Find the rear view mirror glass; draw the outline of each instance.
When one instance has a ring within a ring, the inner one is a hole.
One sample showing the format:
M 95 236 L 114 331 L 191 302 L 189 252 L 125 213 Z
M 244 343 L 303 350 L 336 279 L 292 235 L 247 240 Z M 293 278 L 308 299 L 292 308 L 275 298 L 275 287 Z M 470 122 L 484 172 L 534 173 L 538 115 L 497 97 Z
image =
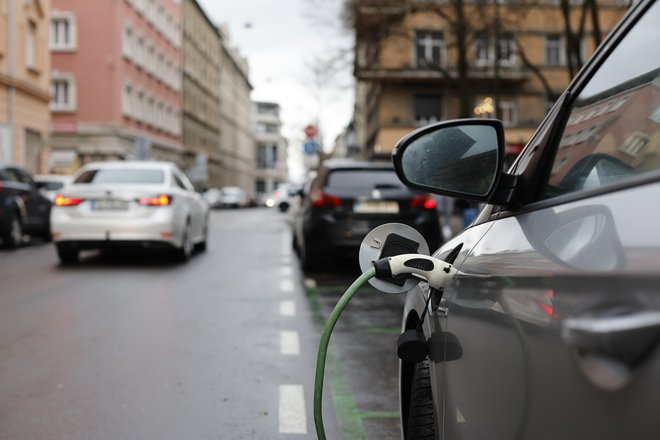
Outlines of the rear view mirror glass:
M 401 170 L 408 182 L 414 185 L 442 192 L 448 192 L 467 197 L 486 197 L 491 191 L 497 179 L 499 170 L 499 138 L 497 129 L 494 125 L 472 123 L 464 125 L 439 126 L 431 128 L 405 145 L 401 155 Z

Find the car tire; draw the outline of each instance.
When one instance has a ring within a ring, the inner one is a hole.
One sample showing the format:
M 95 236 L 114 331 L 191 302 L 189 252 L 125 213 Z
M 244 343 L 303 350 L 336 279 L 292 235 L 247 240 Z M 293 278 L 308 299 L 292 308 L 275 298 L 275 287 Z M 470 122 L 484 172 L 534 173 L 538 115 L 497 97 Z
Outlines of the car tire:
M 77 247 L 71 246 L 56 245 L 57 254 L 62 265 L 69 265 L 78 263 L 80 254 L 80 250 Z
M 298 256 L 299 256 L 301 267 L 304 272 L 308 273 L 317 271 L 320 267 L 320 263 L 317 255 L 309 253 L 307 249 L 299 246 Z
M 194 246 L 192 236 L 192 230 L 190 220 L 187 220 L 183 231 L 183 235 L 181 247 L 176 250 L 176 255 L 177 259 L 181 262 L 186 262 L 191 258 Z
M 208 234 L 208 220 L 206 220 L 204 225 L 203 232 L 202 240 L 198 243 L 196 245 L 196 250 L 200 252 L 204 252 L 207 250 Z
M 23 226 L 19 216 L 16 212 L 15 212 L 10 221 L 9 228 L 3 237 L 3 243 L 5 248 L 13 249 L 17 248 L 22 244 L 23 240 Z
M 406 440 L 434 440 L 436 428 L 434 406 L 430 376 L 429 363 L 428 359 L 419 363 L 415 364 L 408 415 L 408 422 L 406 432 Z
M 289 209 L 289 205 L 290 206 L 288 202 L 281 202 L 278 206 L 278 207 L 281 212 L 285 212 Z

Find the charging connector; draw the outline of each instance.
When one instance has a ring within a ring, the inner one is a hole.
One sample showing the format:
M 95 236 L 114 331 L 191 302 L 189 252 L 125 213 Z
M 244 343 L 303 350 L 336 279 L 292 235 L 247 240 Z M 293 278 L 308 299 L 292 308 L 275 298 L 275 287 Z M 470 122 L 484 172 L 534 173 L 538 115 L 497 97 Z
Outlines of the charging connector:
M 389 278 L 406 277 L 414 277 L 423 279 L 427 281 L 430 287 L 437 289 L 443 289 L 447 283 L 458 271 L 450 264 L 436 258 L 419 254 L 404 254 L 380 259 L 374 262 L 376 277 L 385 279 Z

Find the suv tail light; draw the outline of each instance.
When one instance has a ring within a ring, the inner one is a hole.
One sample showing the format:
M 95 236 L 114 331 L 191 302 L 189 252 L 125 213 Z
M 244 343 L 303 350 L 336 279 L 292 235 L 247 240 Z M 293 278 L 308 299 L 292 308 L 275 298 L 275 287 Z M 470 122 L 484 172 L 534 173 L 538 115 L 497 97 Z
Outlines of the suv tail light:
M 61 194 L 57 194 L 55 198 L 55 205 L 58 206 L 62 207 L 69 206 L 75 206 L 80 204 L 85 199 L 74 197 L 68 197 Z
M 138 203 L 142 205 L 153 206 L 166 206 L 171 204 L 172 200 L 172 196 L 165 194 L 161 194 L 154 197 L 143 197 L 138 199 Z
M 413 208 L 418 208 L 422 207 L 426 209 L 436 209 L 436 201 L 431 198 L 430 195 L 417 195 L 411 199 L 410 206 Z
M 310 200 L 314 206 L 340 206 L 341 204 L 339 197 L 316 190 L 310 193 Z

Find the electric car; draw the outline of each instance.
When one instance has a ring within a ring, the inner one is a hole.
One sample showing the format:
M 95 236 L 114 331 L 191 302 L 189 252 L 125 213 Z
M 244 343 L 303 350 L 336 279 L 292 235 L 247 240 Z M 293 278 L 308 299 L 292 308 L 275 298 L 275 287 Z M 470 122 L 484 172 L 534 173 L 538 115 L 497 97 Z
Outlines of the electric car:
M 127 162 L 96 162 L 85 165 L 75 175 L 72 184 L 56 196 L 51 215 L 53 237 L 60 260 L 63 264 L 77 263 L 81 249 L 99 249 L 121 246 L 172 248 L 181 260 L 189 259 L 195 246 L 202 250 L 206 249 L 209 212 L 209 207 L 200 194 L 196 193 L 192 185 L 183 172 L 171 162 Z
M 660 438 L 660 392 L 660 239 L 657 223 L 660 213 L 660 59 L 656 56 L 660 42 L 660 3 L 642 0 L 636 3 L 562 95 L 511 168 L 503 173 L 504 135 L 500 121 L 482 119 L 447 121 L 417 130 L 400 141 L 393 154 L 399 178 L 411 188 L 488 203 L 469 228 L 443 245 L 434 256 L 452 263 L 459 273 L 443 291 L 432 292 L 423 282 L 407 294 L 402 328 L 417 329 L 428 303 L 428 312 L 421 326 L 429 355 L 423 362 L 401 361 L 400 381 L 403 436 L 407 439 L 605 439 Z
M 441 230 L 435 202 L 428 193 L 411 190 L 400 183 L 390 163 L 335 160 L 325 162 L 303 196 L 300 207 L 293 213 L 293 247 L 299 257 L 304 270 L 314 269 L 324 260 L 341 256 L 353 257 L 357 255 L 361 241 L 370 230 L 382 224 L 396 222 L 412 226 L 422 234 L 431 246 L 438 247 L 441 241 Z

